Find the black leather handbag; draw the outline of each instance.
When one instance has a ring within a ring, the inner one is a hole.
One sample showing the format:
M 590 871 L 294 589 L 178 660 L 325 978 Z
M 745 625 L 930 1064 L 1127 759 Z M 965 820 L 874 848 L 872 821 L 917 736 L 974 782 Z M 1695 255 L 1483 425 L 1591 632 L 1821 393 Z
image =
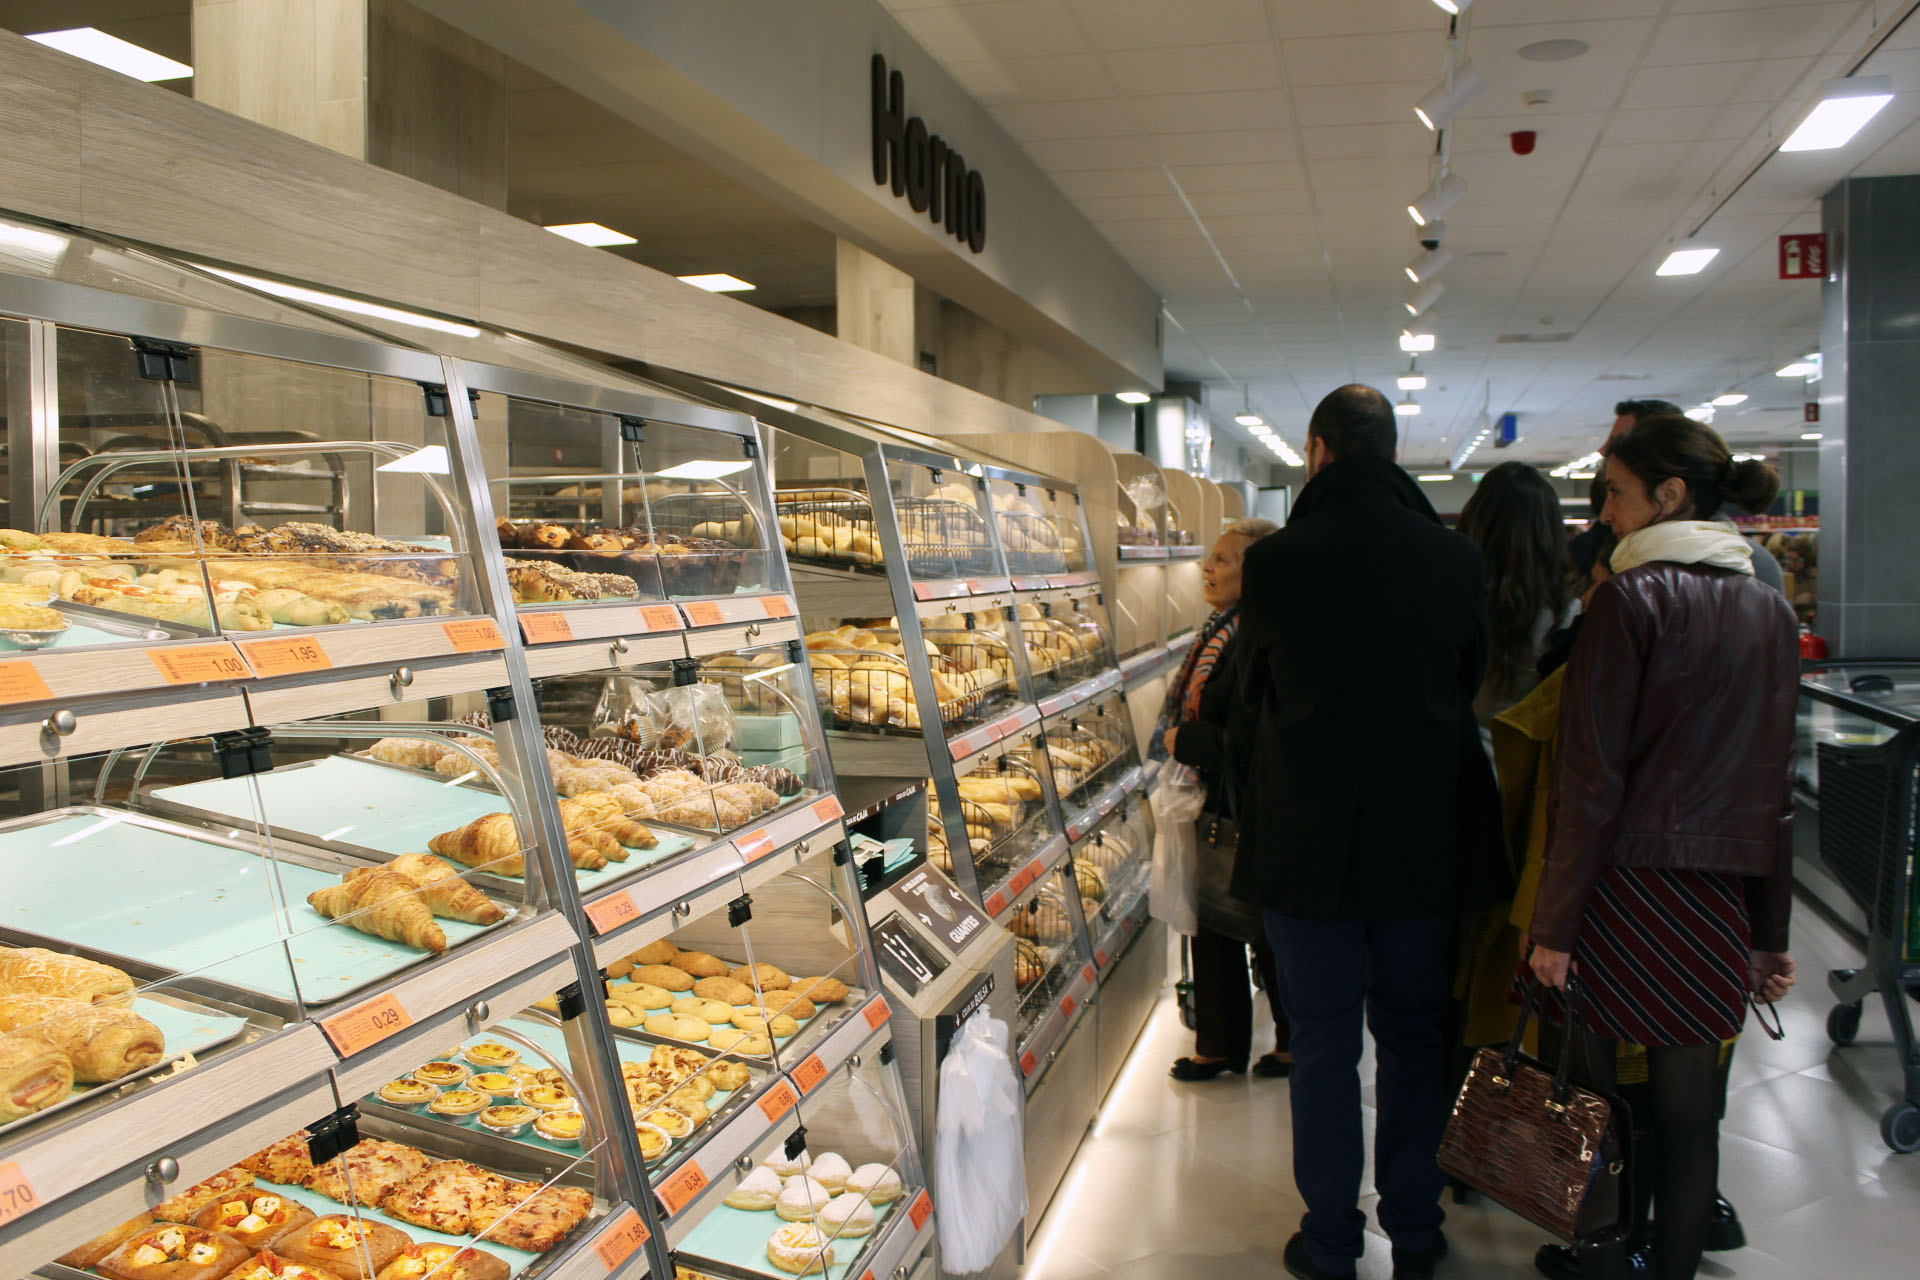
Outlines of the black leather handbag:
M 1233 896 L 1232 886 L 1240 839 L 1240 825 L 1237 818 L 1238 776 L 1230 747 L 1223 762 L 1223 782 L 1220 788 L 1221 803 L 1218 810 L 1204 809 L 1196 820 L 1196 918 L 1202 929 L 1247 943 L 1257 942 L 1265 936 L 1260 908 Z

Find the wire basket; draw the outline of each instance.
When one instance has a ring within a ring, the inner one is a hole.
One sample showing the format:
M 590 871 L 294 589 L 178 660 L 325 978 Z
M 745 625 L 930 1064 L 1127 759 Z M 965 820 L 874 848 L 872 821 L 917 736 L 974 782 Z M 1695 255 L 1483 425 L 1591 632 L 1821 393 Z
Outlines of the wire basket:
M 910 572 L 917 577 L 957 577 L 992 574 L 995 570 L 991 539 L 985 522 L 977 507 L 948 498 L 906 497 L 896 503 L 899 529 Z
M 1008 572 L 1014 574 L 1039 574 L 1064 572 L 1067 567 L 1059 526 L 1049 517 L 1022 511 L 1001 511 L 996 516 Z
M 790 559 L 844 569 L 879 571 L 884 567 L 884 554 L 877 533 L 871 503 L 863 492 L 842 486 L 776 491 L 775 506 L 783 543 Z

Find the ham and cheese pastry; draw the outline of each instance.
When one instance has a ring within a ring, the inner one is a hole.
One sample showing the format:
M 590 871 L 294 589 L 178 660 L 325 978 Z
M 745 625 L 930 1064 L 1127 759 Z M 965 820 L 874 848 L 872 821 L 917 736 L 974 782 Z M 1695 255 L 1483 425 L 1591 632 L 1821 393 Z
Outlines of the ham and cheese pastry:
M 66 1098 L 71 1092 L 74 1081 L 74 1066 L 66 1054 L 38 1040 L 0 1034 L 0 1124 L 21 1119 Z
M 218 1200 L 229 1199 L 252 1188 L 254 1181 L 253 1172 L 237 1165 L 223 1170 L 213 1176 L 191 1186 L 155 1206 L 153 1211 L 155 1218 L 163 1222 L 192 1223 L 202 1209 Z
M 220 1196 L 194 1216 L 194 1225 L 230 1236 L 253 1250 L 264 1250 L 282 1237 L 314 1220 L 319 1215 L 276 1190 L 250 1187 L 236 1194 Z
M 90 1269 L 134 1235 L 154 1223 L 153 1216 L 149 1213 L 130 1220 L 57 1258 L 60 1264 L 81 1270 Z
M 161 1222 L 136 1233 L 97 1263 L 97 1270 L 114 1280 L 217 1280 L 240 1266 L 249 1257 L 249 1250 L 230 1237 L 196 1227 Z
M 344 1214 L 326 1215 L 283 1237 L 273 1250 L 282 1258 L 319 1267 L 344 1280 L 369 1280 L 413 1242 L 405 1233 L 381 1221 Z
M 230 1274 L 229 1280 L 341 1280 L 333 1273 L 309 1264 L 285 1259 L 269 1250 L 263 1250 Z
M 423 1242 L 409 1246 L 379 1273 L 378 1280 L 477 1280 L 508 1280 L 511 1271 L 503 1260 L 478 1250 L 439 1242 Z
M 165 1051 L 163 1032 L 154 1024 L 125 1007 L 37 995 L 0 995 L 0 1031 L 65 1053 L 73 1064 L 75 1080 L 87 1083 L 111 1081 L 160 1063 Z
M 0 993 L 11 994 L 54 996 L 94 1003 L 117 1001 L 132 994 L 135 985 L 130 976 L 115 967 L 76 956 L 41 948 L 20 948 L 0 947 Z

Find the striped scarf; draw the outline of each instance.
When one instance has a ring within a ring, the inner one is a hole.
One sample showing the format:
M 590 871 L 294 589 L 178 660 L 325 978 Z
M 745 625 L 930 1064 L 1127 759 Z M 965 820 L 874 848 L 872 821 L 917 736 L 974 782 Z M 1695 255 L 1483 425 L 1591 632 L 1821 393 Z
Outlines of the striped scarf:
M 1238 629 L 1238 604 L 1210 616 L 1184 662 L 1170 690 L 1162 715 L 1175 725 L 1198 719 L 1200 703 L 1204 688 L 1225 649 L 1231 642 Z

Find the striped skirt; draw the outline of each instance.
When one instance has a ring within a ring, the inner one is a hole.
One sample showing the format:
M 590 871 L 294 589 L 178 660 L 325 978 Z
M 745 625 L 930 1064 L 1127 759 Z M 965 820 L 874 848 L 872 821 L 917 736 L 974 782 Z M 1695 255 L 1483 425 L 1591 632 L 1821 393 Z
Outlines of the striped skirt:
M 1750 929 L 1742 880 L 1736 876 L 1702 872 L 1610 867 L 1600 876 L 1588 907 L 1573 958 L 1587 994 L 1585 1013 L 1594 1034 L 1640 1045 L 1671 1046 L 1717 1042 L 1737 1037 L 1745 1019 L 1749 973 Z

